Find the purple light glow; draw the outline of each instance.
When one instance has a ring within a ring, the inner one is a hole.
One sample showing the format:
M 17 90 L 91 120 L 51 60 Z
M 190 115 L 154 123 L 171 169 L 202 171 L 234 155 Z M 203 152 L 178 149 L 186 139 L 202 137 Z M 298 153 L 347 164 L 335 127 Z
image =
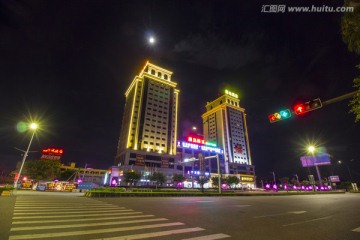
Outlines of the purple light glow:
M 265 187 L 267 189 L 271 188 L 270 187 L 270 184 L 266 184 Z

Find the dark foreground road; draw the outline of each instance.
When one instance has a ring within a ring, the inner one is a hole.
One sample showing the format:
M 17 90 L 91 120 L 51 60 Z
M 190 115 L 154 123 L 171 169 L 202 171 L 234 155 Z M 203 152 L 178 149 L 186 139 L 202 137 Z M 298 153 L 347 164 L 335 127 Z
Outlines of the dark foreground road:
M 54 193 L 41 193 L 23 192 L 11 197 L 0 197 L 1 222 L 0 227 L 0 239 L 102 239 L 175 239 L 201 240 L 222 239 L 280 239 L 341 240 L 360 240 L 360 194 L 345 194 L 323 195 L 231 197 L 199 197 L 155 198 L 107 198 L 91 199 L 69 193 L 60 194 Z

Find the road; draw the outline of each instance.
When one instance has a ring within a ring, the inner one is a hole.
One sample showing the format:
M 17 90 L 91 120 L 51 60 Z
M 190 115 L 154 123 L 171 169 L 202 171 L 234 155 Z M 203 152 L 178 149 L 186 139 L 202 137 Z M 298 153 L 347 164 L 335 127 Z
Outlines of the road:
M 14 197 L 0 197 L 0 239 L 54 239 L 59 240 L 74 239 L 152 239 L 163 240 L 168 239 L 175 240 L 179 239 L 196 240 L 227 239 L 268 239 L 288 239 L 345 240 L 360 239 L 360 194 L 348 194 L 281 196 L 210 197 L 136 198 L 84 198 L 81 194 L 63 193 L 43 193 L 30 192 L 18 192 Z

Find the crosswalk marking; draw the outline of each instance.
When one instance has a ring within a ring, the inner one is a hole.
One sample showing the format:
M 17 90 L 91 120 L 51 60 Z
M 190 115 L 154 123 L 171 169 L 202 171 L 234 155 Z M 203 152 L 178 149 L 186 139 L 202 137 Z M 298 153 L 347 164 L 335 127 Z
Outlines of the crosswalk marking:
M 154 215 L 130 215 L 132 216 L 128 216 L 110 217 L 90 218 L 83 218 L 82 217 L 81 222 L 87 221 L 91 221 L 110 220 L 115 220 L 126 219 L 137 218 L 154 217 Z M 79 222 L 79 219 L 70 219 L 56 220 L 52 220 L 46 219 L 48 220 L 40 220 L 22 221 L 16 221 L 12 223 L 13 225 L 20 224 L 29 224 L 34 223 L 38 224 L 45 223 L 52 223 L 71 222 Z
M 78 224 L 58 225 L 35 226 L 27 227 L 15 227 L 11 228 L 11 231 L 15 231 L 34 230 L 43 230 L 67 228 L 87 227 L 98 226 L 117 225 L 126 224 L 137 223 L 152 222 L 169 220 L 165 218 L 156 218 L 154 219 L 148 219 L 134 220 L 122 221 L 102 222 L 94 223 Z
M 82 209 L 83 208 L 90 208 L 88 207 L 95 208 L 124 208 L 122 207 L 118 207 L 113 205 L 103 206 L 99 205 L 93 206 L 72 206 L 67 205 L 65 206 L 44 206 L 40 207 L 28 206 L 20 207 L 16 206 L 13 208 L 17 210 L 28 209 L 38 210 L 45 209 L 65 209 L 74 208 L 78 208 Z
M 210 240 L 221 239 L 231 237 L 231 236 L 224 234 L 214 234 L 210 235 L 198 237 L 183 239 L 184 240 Z
M 123 236 L 107 238 L 95 239 L 96 240 L 131 240 L 148 238 L 155 237 L 159 237 L 164 236 L 177 234 L 184 233 L 188 233 L 192 232 L 201 231 L 205 230 L 205 229 L 197 227 L 195 228 L 189 228 L 173 230 L 164 231 L 147 233 L 143 234 L 136 234 Z
M 97 213 L 118 212 L 123 212 L 134 211 L 130 209 L 125 209 L 123 210 L 119 210 L 103 211 L 104 210 L 98 211 L 91 211 L 85 210 L 87 211 L 72 211 L 72 212 L 56 211 L 51 212 L 37 213 L 39 214 L 31 212 L 21 213 L 20 213 L 17 212 L 12 214 L 16 215 L 41 215 L 41 216 L 45 215 L 49 215 L 62 214 L 67 213 L 71 214 L 78 213 Z
M 130 209 L 92 199 L 88 199 L 74 202 L 74 198 L 69 198 L 64 201 L 34 201 L 15 201 L 12 226 L 10 230 L 9 240 L 22 240 L 59 238 L 62 239 L 82 237 L 90 239 L 98 238 L 104 240 L 125 240 L 155 238 L 157 237 L 168 236 L 174 239 L 181 239 L 181 234 L 201 232 L 207 230 L 199 227 L 180 227 L 186 224 L 179 222 L 171 222 L 166 218 L 158 218 L 154 215 L 146 215 L 141 212 L 136 212 Z M 182 240 L 212 240 L 226 238 L 231 236 L 221 233 L 207 235 L 203 232 L 204 235 L 191 238 L 187 238 Z M 213 202 L 214 201 L 195 201 L 201 203 Z M 187 237 L 194 236 L 193 234 Z
M 55 219 L 62 218 L 79 217 L 89 217 L 94 216 L 111 215 L 117 215 L 115 216 L 122 215 L 139 214 L 143 213 L 141 212 L 129 212 L 119 213 L 115 213 L 111 212 L 113 213 L 104 213 L 86 214 L 74 214 L 60 215 L 50 216 L 46 216 L 47 219 L 52 218 L 57 218 Z M 43 219 L 45 217 L 43 216 L 22 216 L 18 217 L 13 217 L 13 219 L 30 219 L 39 218 Z
M 331 216 L 327 216 L 325 217 L 319 218 L 307 220 L 306 221 L 302 221 L 288 224 L 282 225 L 284 227 L 290 226 L 297 225 L 301 224 L 306 223 L 317 221 L 327 219 L 333 217 Z
M 15 208 L 14 213 L 24 213 L 31 212 L 29 213 L 38 212 L 65 212 L 75 210 L 83 210 L 87 212 L 88 212 L 89 208 L 77 208 L 71 207 L 73 208 L 64 208 L 58 209 L 55 211 L 54 211 L 55 209 L 20 209 L 16 209 Z M 99 208 L 95 207 L 97 208 L 91 208 L 91 210 L 114 210 L 125 209 L 123 208 L 118 208 L 114 207 L 108 208 L 110 207 L 103 208 Z
M 13 235 L 9 237 L 9 240 L 31 239 L 43 238 L 50 237 L 61 237 L 72 236 L 87 235 L 91 234 L 108 233 L 120 232 L 127 231 L 136 230 L 149 229 L 162 227 L 166 227 L 184 225 L 184 223 L 178 222 L 172 222 L 174 223 L 155 224 L 149 225 L 145 225 L 126 227 L 116 228 L 98 229 L 94 230 L 74 231 L 65 232 L 47 233 L 36 234 L 18 235 Z

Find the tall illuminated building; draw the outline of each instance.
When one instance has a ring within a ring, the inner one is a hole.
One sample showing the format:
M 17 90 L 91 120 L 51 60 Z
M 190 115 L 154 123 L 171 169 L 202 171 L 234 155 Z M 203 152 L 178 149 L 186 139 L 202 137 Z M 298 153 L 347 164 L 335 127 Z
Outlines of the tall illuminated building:
M 225 166 L 225 174 L 242 174 L 255 175 L 255 168 L 252 163 L 246 118 L 245 109 L 240 106 L 240 102 L 238 95 L 227 90 L 226 89 L 224 94 L 213 101 L 206 104 L 206 112 L 202 115 L 203 123 L 203 131 L 205 140 L 217 144 L 217 146 L 224 150 Z
M 163 167 L 165 158 L 165 166 L 170 165 L 175 160 L 172 158 L 176 153 L 179 90 L 176 89 L 177 83 L 172 80 L 172 72 L 148 62 L 140 72 L 133 80 L 125 93 L 126 100 L 122 122 L 115 163 L 119 165 L 152 166 Z

